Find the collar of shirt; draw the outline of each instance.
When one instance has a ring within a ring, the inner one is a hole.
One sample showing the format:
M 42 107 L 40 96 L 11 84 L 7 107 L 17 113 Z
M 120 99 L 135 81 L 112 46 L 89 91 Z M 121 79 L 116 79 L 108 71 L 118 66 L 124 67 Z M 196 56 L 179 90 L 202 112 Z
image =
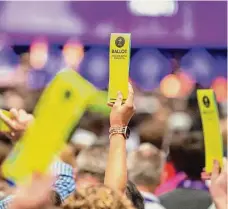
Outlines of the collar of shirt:
M 153 193 L 146 192 L 142 192 L 141 190 L 140 194 L 141 193 L 145 201 L 147 200 L 153 202 L 160 203 L 159 198 L 158 200 L 158 196 L 157 198 Z

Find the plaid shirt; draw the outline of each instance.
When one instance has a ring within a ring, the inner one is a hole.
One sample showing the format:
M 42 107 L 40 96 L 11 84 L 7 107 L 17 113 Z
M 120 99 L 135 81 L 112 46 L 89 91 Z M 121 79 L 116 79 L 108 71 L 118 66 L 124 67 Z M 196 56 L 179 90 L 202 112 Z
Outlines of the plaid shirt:
M 75 184 L 73 176 L 73 170 L 71 166 L 61 161 L 56 161 L 56 162 L 52 164 L 50 168 L 53 174 L 58 177 L 53 186 L 53 190 L 57 192 L 61 199 L 61 201 L 64 201 L 75 189 Z M 0 201 L 0 209 L 7 209 L 9 203 L 12 201 L 13 197 L 12 195 L 11 195 Z

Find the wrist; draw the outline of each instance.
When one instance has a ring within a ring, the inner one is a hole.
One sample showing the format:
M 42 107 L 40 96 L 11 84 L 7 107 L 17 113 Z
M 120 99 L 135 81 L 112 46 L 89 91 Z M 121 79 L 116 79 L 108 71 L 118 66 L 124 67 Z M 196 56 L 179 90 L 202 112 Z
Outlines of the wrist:
M 125 139 L 124 135 L 119 133 L 114 133 L 116 134 L 109 134 L 109 138 L 111 141 L 112 138 L 119 137 L 120 139 L 120 137 L 124 139 L 125 141 Z
M 124 127 L 128 125 L 128 124 L 120 122 L 118 123 L 110 123 L 110 127 Z
M 130 135 L 130 129 L 126 126 L 111 126 L 109 130 L 109 139 L 114 135 L 121 135 L 126 139 L 128 139 Z

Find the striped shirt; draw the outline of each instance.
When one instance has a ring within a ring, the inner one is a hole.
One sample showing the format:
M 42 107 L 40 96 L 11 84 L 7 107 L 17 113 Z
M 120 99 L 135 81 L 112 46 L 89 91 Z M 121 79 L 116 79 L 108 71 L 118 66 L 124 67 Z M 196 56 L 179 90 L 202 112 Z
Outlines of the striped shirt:
M 59 160 L 58 160 L 51 165 L 50 169 L 54 176 L 58 177 L 53 186 L 53 190 L 60 196 L 62 202 L 63 201 L 74 191 L 75 191 L 75 182 L 73 176 L 73 168 L 69 165 Z M 8 205 L 12 200 L 13 199 L 13 195 L 9 196 L 7 196 L 7 197 L 0 201 L 0 209 L 7 209 Z

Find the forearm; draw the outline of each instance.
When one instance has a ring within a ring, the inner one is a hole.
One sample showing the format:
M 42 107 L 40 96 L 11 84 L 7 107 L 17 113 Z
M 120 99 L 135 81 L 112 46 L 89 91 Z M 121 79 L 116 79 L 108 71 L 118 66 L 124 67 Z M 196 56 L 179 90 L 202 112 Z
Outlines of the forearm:
M 116 134 L 111 136 L 110 141 L 110 147 L 109 152 L 108 161 L 105 174 L 105 179 L 104 184 L 114 189 L 119 191 L 124 192 L 126 187 L 127 181 L 127 175 L 126 154 L 126 141 L 123 135 L 121 134 Z
M 29 195 L 25 197 L 26 196 L 20 196 L 19 194 L 19 198 L 17 195 L 12 196 L 8 196 L 8 197 L 1 201 L 0 202 L 0 209 L 38 209 L 42 208 L 44 209 L 50 205 L 58 206 L 61 204 L 61 200 L 59 199 L 58 195 L 55 191 L 51 191 L 50 194 L 49 198 L 44 202 L 40 204 L 34 206 L 34 204 L 29 203 L 30 199 L 30 197 Z M 25 205 L 24 200 L 25 202 L 24 198 L 27 198 L 27 205 Z

